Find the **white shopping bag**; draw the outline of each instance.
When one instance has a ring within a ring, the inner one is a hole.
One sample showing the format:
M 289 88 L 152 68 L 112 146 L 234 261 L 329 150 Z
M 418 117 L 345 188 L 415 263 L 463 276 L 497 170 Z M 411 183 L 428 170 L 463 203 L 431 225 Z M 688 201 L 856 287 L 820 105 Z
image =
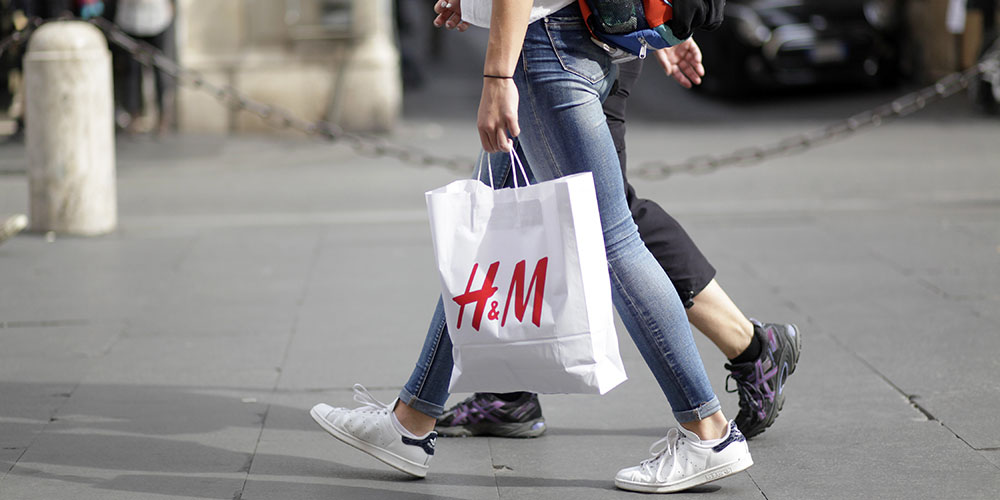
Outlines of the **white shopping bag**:
M 442 296 L 453 347 L 454 368 L 449 389 L 453 392 L 605 393 L 627 379 L 619 351 L 613 317 L 609 276 L 592 175 L 588 172 L 515 188 L 495 190 L 476 180 L 462 180 L 426 193 L 435 253 L 442 284 Z

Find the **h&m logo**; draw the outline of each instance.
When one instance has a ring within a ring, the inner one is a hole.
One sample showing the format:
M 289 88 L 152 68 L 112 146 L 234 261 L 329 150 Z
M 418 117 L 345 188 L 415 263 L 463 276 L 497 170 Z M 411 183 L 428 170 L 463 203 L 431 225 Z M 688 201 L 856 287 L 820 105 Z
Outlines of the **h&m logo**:
M 491 308 L 487 314 L 487 320 L 501 320 L 500 327 L 505 326 L 512 299 L 514 300 L 514 316 L 522 322 L 530 299 L 534 291 L 531 320 L 535 326 L 540 326 L 548 258 L 544 257 L 538 261 L 525 292 L 526 260 L 516 263 L 510 282 L 502 317 L 498 310 L 499 302 L 490 300 L 499 289 L 494 284 L 500 265 L 499 261 L 492 263 L 487 271 L 482 287 L 477 290 L 471 290 L 479 264 L 474 265 L 464 294 L 452 298 L 460 307 L 457 322 L 457 328 L 461 328 L 466 304 L 476 303 L 471 324 L 475 330 L 479 331 L 483 315 L 488 304 Z

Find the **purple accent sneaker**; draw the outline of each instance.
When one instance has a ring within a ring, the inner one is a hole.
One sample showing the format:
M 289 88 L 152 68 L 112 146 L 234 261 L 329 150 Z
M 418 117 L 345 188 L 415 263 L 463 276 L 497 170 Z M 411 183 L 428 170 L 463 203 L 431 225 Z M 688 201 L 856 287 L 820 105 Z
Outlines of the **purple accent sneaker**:
M 735 420 L 738 427 L 748 439 L 761 433 L 773 423 L 783 406 L 784 399 L 783 388 L 788 376 L 794 372 L 801 352 L 801 341 L 798 329 L 794 324 L 764 324 L 752 319 L 755 334 L 762 341 L 761 357 L 753 362 L 724 365 L 731 373 L 727 379 L 727 392 L 738 392 L 740 409 Z M 729 389 L 729 378 L 737 383 L 736 389 Z
M 492 393 L 476 393 L 449 409 L 438 419 L 435 431 L 441 436 L 453 437 L 490 436 L 514 438 L 536 438 L 545 432 L 546 427 L 537 395 L 533 393 L 524 392 L 516 401 L 506 402 Z

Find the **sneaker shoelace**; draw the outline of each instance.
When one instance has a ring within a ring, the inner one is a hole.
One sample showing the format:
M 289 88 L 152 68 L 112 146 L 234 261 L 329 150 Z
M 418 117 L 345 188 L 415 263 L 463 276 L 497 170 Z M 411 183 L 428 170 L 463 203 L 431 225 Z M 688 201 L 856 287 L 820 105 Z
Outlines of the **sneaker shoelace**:
M 762 365 L 759 361 L 753 364 L 752 373 L 748 370 L 744 373 L 740 374 L 735 370 L 730 373 L 727 377 L 725 390 L 729 393 L 739 392 L 739 403 L 740 407 L 757 414 L 762 419 L 766 417 L 763 400 L 767 398 L 767 392 L 770 392 L 770 388 L 766 386 L 765 375 Z M 730 388 L 729 380 L 734 380 L 737 386 L 735 390 Z M 763 391 L 760 386 L 765 386 Z
M 391 411 L 391 405 L 382 402 L 377 399 L 361 384 L 356 384 L 353 386 L 354 394 L 353 399 L 364 406 L 357 409 L 354 411 L 365 412 L 384 412 Z
M 640 467 L 644 472 L 651 473 L 654 480 L 658 481 L 663 468 L 667 461 L 666 457 L 670 456 L 675 454 L 680 440 L 684 437 L 677 428 L 671 428 L 665 437 L 660 439 L 652 444 L 649 450 L 653 458 L 647 459 L 640 463 Z

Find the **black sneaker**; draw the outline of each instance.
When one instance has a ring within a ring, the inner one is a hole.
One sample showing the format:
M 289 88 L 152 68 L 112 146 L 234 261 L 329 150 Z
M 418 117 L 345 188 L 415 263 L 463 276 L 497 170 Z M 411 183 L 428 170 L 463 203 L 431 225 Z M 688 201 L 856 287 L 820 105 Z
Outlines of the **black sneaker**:
M 761 355 L 758 361 L 724 365 L 731 373 L 727 380 L 726 392 L 739 392 L 739 409 L 735 422 L 742 433 L 748 438 L 758 435 L 773 423 L 782 407 L 784 400 L 783 388 L 788 376 L 794 372 L 801 350 L 801 341 L 797 326 L 790 324 L 762 324 L 755 320 L 751 320 L 754 325 L 754 333 L 762 343 Z M 729 379 L 736 380 L 737 389 L 729 389 Z
M 531 438 L 540 436 L 546 429 L 537 395 L 533 393 L 525 392 L 514 401 L 508 402 L 499 398 L 493 393 L 476 393 L 448 410 L 438 419 L 435 429 L 440 436 L 457 437 L 480 436 L 480 435 L 515 438 Z

